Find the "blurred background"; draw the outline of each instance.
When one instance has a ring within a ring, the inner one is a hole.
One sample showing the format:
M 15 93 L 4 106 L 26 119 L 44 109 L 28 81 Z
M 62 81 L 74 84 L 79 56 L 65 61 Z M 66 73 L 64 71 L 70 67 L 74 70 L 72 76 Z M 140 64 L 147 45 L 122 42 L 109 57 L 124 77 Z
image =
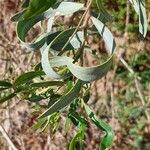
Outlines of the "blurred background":
M 111 71 L 102 79 L 92 83 L 90 105 L 99 117 L 109 123 L 115 131 L 115 138 L 113 146 L 109 150 L 150 150 L 150 25 L 148 27 L 148 32 L 147 36 L 144 40 L 140 40 L 140 36 L 138 32 L 138 17 L 131 6 L 128 0 L 102 0 L 105 7 L 114 17 L 115 22 L 108 24 L 109 28 L 113 33 L 117 44 L 117 56 L 114 60 L 114 65 Z M 0 128 L 2 127 L 8 135 L 7 135 L 17 148 L 21 150 L 67 150 L 69 142 L 75 132 L 74 127 L 66 133 L 63 129 L 64 127 L 65 117 L 62 116 L 61 123 L 57 132 L 53 136 L 48 132 L 33 131 L 32 127 L 36 120 L 36 116 L 32 112 L 32 105 L 27 101 L 21 99 L 21 95 L 0 106 Z M 13 80 L 19 75 L 26 71 L 31 70 L 36 63 L 40 61 L 40 55 L 37 53 L 27 53 L 26 49 L 22 47 L 17 38 L 15 30 L 16 23 L 10 21 L 10 19 L 20 8 L 20 0 L 0 0 L 0 80 L 7 79 Z M 89 130 L 86 131 L 85 142 L 85 149 L 90 150 L 98 150 L 101 132 L 94 125 L 89 125 Z M 93 46 L 101 53 L 105 48 L 104 42 L 91 37 L 90 40 Z M 0 132 L 0 150 L 11 150 L 11 148 L 2 132 Z M 148 0 L 146 2 L 148 18 L 149 24 L 150 22 L 150 1 Z M 97 63 L 92 58 L 88 58 L 89 64 L 93 65 Z M 31 31 L 31 35 L 37 35 L 38 33 L 37 27 Z M 93 10 L 96 11 L 96 8 L 93 4 Z M 123 59 L 122 63 L 118 58 Z M 2 94 L 0 90 L 0 96 Z

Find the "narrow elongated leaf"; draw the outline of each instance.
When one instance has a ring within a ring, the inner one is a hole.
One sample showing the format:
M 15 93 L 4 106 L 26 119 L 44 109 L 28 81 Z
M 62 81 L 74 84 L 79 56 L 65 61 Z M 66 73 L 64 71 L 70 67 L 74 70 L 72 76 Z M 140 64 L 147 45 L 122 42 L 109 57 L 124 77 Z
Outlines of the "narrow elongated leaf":
M 114 50 L 115 52 L 116 44 L 112 34 L 108 28 L 107 28 L 105 24 L 104 24 L 100 21 L 94 17 L 91 17 L 91 19 L 93 23 L 97 29 L 99 33 L 102 37 L 104 40 L 107 47 L 109 51 L 109 54 L 113 54 Z
M 2 91 L 8 89 L 8 87 L 6 88 L 7 87 L 3 88 L 0 87 L 0 91 Z
M 37 23 L 42 20 L 44 20 L 44 15 L 43 14 L 39 16 L 33 18 L 28 21 L 26 20 L 22 20 L 18 22 L 17 27 L 17 32 L 19 39 L 23 42 L 25 42 L 25 39 L 29 30 Z
M 29 86 L 34 87 L 42 87 L 55 86 L 62 86 L 66 83 L 65 82 L 59 81 L 43 81 L 45 82 L 33 83 Z
M 30 2 L 30 0 L 23 0 L 22 8 L 27 8 L 29 6 Z
M 30 81 L 36 77 L 38 77 L 46 74 L 42 71 L 33 71 L 25 73 L 17 78 L 14 82 L 14 86 L 18 86 L 26 83 L 29 81 Z
M 147 33 L 148 24 L 146 12 L 145 1 L 143 0 L 138 0 L 139 8 L 139 31 L 143 37 L 145 37 Z
M 31 9 L 29 8 L 33 6 L 31 5 L 37 2 L 35 1 L 39 1 L 37 3 L 38 6 L 41 2 L 42 4 L 40 7 L 40 8 L 46 3 L 51 0 L 44 1 L 44 2 L 40 0 L 32 0 L 30 4 L 27 11 L 25 9 L 24 11 L 19 13 L 12 18 L 12 20 L 17 21 L 19 21 L 17 25 L 17 33 L 18 37 L 25 47 L 29 49 L 30 50 L 36 50 L 42 47 L 43 45 L 51 42 L 48 36 L 51 34 L 49 33 L 45 33 L 40 36 L 35 42 L 31 43 L 29 43 L 25 42 L 25 39 L 29 30 L 37 23 L 45 19 L 49 19 L 48 24 L 48 32 L 50 32 L 54 21 L 55 20 L 54 17 L 60 15 L 67 15 L 65 14 L 60 14 L 60 11 L 63 12 L 67 12 L 62 9 L 62 7 L 63 5 L 68 6 L 68 3 L 73 5 L 75 6 L 73 10 L 68 12 L 70 14 L 74 13 L 76 11 L 80 10 L 83 5 L 84 4 L 79 3 L 67 2 L 63 2 L 57 7 L 59 8 L 53 9 L 48 9 L 46 12 L 40 13 L 38 11 L 39 15 L 34 15 L 36 14 L 36 10 L 34 10 L 33 17 L 23 20 L 22 21 L 23 15 L 25 15 Z M 58 43 L 54 43 L 53 47 L 57 47 L 56 50 L 60 49 L 62 48 L 58 47 Z M 52 0 L 51 2 L 48 3 L 54 3 L 52 2 L 56 0 Z M 71 45 L 70 46 L 68 49 L 72 48 Z M 63 45 L 62 41 L 65 39 L 61 40 L 62 45 Z M 37 6 L 35 5 L 32 9 Z M 58 11 L 59 13 L 57 13 Z M 40 9 L 39 10 L 40 12 Z
M 46 74 L 47 76 L 51 78 L 59 79 L 62 77 L 56 73 L 50 65 L 49 60 L 49 56 L 48 56 L 50 48 L 50 46 L 49 46 L 47 47 L 45 48 L 47 49 L 43 48 L 41 50 L 42 59 L 41 57 L 41 63 L 43 70 Z
M 105 22 L 109 21 L 113 21 L 113 17 L 109 14 L 103 6 L 102 1 L 103 0 L 96 0 L 96 4 L 98 8 L 99 12 L 100 13 L 98 18 L 103 22 L 105 23 Z
M 69 29 L 62 32 L 50 43 L 50 47 L 55 50 L 58 51 L 60 51 L 68 40 L 69 40 L 70 36 L 74 33 L 75 29 L 76 28 L 71 28 L 73 29 Z M 73 49 L 72 45 L 70 43 L 66 46 L 65 50 L 69 50 Z
M 6 102 L 6 101 L 11 99 L 12 98 L 16 96 L 16 93 L 13 93 L 9 94 L 9 95 L 4 97 L 0 97 L 0 104 Z
M 89 117 L 97 127 L 103 130 L 106 134 L 103 138 L 100 145 L 100 150 L 104 150 L 112 145 L 114 137 L 114 133 L 111 127 L 107 124 L 99 119 L 98 118 L 94 113 L 89 107 L 89 106 L 84 103 L 84 105 L 86 112 L 87 113 Z
M 35 42 L 31 43 L 25 42 L 25 39 L 27 35 L 29 30 L 37 23 L 45 19 L 47 19 L 52 17 L 56 14 L 55 13 L 53 9 L 51 9 L 47 11 L 38 16 L 36 16 L 32 18 L 29 20 L 20 20 L 17 25 L 17 34 L 19 39 L 25 47 L 31 50 L 39 49 L 40 48 L 46 43 L 46 39 L 50 33 L 45 33 L 40 36 Z M 16 17 L 11 19 L 15 19 L 18 17 L 14 16 Z
M 134 8 L 136 12 L 139 16 L 139 31 L 143 37 L 145 37 L 147 33 L 148 24 L 146 10 L 145 4 L 145 0 L 130 0 L 130 1 Z
M 23 11 L 16 13 L 11 19 L 11 21 L 17 22 L 18 21 L 23 20 L 23 15 L 26 10 L 23 10 Z
M 52 67 L 67 66 L 71 73 L 76 77 L 81 80 L 86 81 L 93 81 L 102 78 L 108 72 L 112 65 L 112 61 L 116 45 L 113 37 L 111 33 L 107 27 L 100 21 L 97 19 L 93 17 L 91 18 L 95 26 L 106 43 L 107 46 L 109 51 L 110 57 L 106 62 L 101 65 L 100 65 L 93 67 L 81 67 L 75 64 L 73 64 L 73 59 L 68 57 L 58 56 L 54 57 L 49 60 L 48 54 L 50 49 L 50 44 L 45 50 L 41 51 L 42 56 L 42 60 L 41 61 L 44 72 L 51 78 L 58 79 L 63 79 L 63 77 L 62 77 L 55 72 Z
M 80 149 L 84 148 L 82 147 L 83 145 L 83 143 L 82 143 L 84 139 L 84 128 L 85 128 L 84 124 L 81 124 L 79 128 L 80 129 L 78 133 L 74 136 L 70 143 L 69 148 L 69 150 L 74 150 L 75 149 L 75 145 L 77 141 L 81 141 L 80 142 L 81 146 L 80 144 Z
M 52 68 L 53 67 L 65 66 L 66 65 L 72 74 L 78 78 L 79 79 L 85 81 L 91 81 L 99 79 L 103 77 L 108 71 L 112 65 L 112 59 L 111 57 L 108 61 L 101 65 L 93 67 L 81 67 L 73 63 L 74 60 L 68 57 L 62 56 L 56 56 L 51 59 L 49 59 L 51 60 L 46 62 L 46 59 L 43 59 L 46 58 L 48 59 L 47 55 L 46 57 L 43 56 L 42 62 L 43 60 L 44 62 L 43 66 L 42 64 L 43 69 L 47 76 L 51 77 L 50 78 L 58 79 L 62 79 L 65 78 L 61 76 L 56 73 Z
M 47 10 L 54 5 L 57 1 L 58 0 L 43 0 L 45 1 L 41 0 L 31 0 L 31 1 L 25 13 L 24 14 L 24 18 L 27 20 L 42 13 Z
M 43 96 L 33 94 L 30 98 L 25 98 L 28 100 L 31 102 L 32 102 L 36 103 L 41 101 L 42 100 L 46 98 Z
M 81 132 L 79 131 L 73 138 L 71 141 L 69 146 L 69 150 L 74 150 L 74 149 L 76 142 L 80 140 L 81 136 Z
M 0 87 L 8 87 L 8 88 L 12 87 L 12 84 L 11 83 L 6 81 L 0 80 Z
M 59 100 L 55 103 L 47 110 L 39 117 L 42 118 L 43 118 L 48 116 L 54 113 L 55 112 L 59 111 L 67 106 L 72 102 L 73 102 L 73 101 L 78 95 L 82 86 L 83 82 L 79 80 L 78 80 L 74 87 L 64 96 L 61 97 L 60 100 Z
M 47 118 L 42 118 L 40 119 L 39 119 L 37 123 L 32 126 L 32 129 L 35 130 L 36 130 L 42 127 L 44 123 L 45 125 Z
M 62 2 L 56 10 L 57 11 L 60 13 L 62 14 L 60 15 L 71 15 L 76 12 L 83 8 L 84 6 L 85 5 L 81 3 L 69 2 Z
M 20 21 L 19 22 L 17 26 L 17 33 L 19 38 L 23 45 L 31 51 L 31 50 L 35 50 L 39 49 L 45 44 L 47 45 L 51 43 L 51 48 L 57 51 L 60 51 L 63 47 L 66 42 L 73 33 L 75 29 L 76 28 L 69 29 L 62 32 L 63 31 L 60 31 L 53 33 L 45 33 L 40 36 L 35 42 L 31 43 L 26 43 L 25 41 L 25 37 L 26 37 L 28 32 L 31 28 L 34 25 L 41 20 L 45 19 L 43 18 L 45 17 L 41 15 L 28 21 L 24 20 Z M 76 36 L 76 34 L 72 40 L 71 39 L 71 44 L 69 43 L 65 50 L 71 50 L 75 48 L 79 48 L 80 44 L 79 40 L 77 40 Z M 53 11 L 48 13 L 53 16 L 49 18 L 50 24 L 51 24 L 48 29 L 50 31 L 52 27 L 53 21 L 54 23 L 53 15 Z M 80 41 L 83 41 L 83 36 L 82 32 L 78 32 L 80 33 L 77 33 L 79 37 Z M 75 45 L 77 46 L 74 46 Z

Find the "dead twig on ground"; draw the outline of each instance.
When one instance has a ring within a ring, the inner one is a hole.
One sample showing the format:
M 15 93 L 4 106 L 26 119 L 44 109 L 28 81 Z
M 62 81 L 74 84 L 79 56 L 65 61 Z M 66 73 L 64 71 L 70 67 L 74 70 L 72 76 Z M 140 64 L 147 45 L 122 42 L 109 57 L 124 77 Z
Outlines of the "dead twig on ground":
M 1 132 L 3 136 L 6 140 L 11 148 L 14 150 L 18 150 L 13 143 L 5 130 L 1 124 L 0 127 L 0 132 Z

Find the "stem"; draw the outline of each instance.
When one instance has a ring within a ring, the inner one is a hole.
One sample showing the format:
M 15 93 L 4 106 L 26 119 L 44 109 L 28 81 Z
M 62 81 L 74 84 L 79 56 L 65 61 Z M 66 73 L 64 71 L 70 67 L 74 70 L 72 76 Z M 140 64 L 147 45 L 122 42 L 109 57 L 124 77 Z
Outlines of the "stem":
M 88 5 L 86 9 L 79 22 L 74 32 L 67 42 L 66 43 L 62 49 L 62 51 L 57 55 L 59 56 L 63 54 L 64 52 L 64 50 L 68 44 L 69 44 L 71 40 L 79 29 L 81 25 L 83 20 L 88 12 L 91 6 L 92 2 L 92 0 L 90 0 Z

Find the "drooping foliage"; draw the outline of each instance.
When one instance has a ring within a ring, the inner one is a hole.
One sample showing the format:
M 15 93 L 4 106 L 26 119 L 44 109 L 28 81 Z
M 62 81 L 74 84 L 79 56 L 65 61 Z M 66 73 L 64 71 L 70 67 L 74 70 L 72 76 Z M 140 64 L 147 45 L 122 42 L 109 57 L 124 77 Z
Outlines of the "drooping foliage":
M 64 112 L 65 108 L 69 107 L 67 112 L 66 125 L 68 127 L 71 121 L 79 130 L 70 143 L 70 150 L 74 149 L 75 143 L 79 141 L 83 142 L 85 129 L 90 119 L 97 127 L 106 133 L 101 141 L 99 149 L 103 150 L 111 146 L 113 142 L 114 134 L 113 129 L 106 123 L 99 119 L 96 115 L 90 108 L 87 103 L 90 97 L 90 82 L 100 79 L 105 76 L 110 69 L 113 63 L 113 58 L 116 48 L 116 44 L 113 35 L 107 26 L 107 22 L 112 22 L 113 18 L 104 7 L 101 0 L 89 0 L 85 7 L 84 3 L 64 1 L 52 0 L 25 0 L 23 4 L 23 10 L 14 16 L 12 20 L 17 22 L 17 30 L 16 30 L 18 37 L 22 44 L 26 47 L 28 51 L 40 51 L 41 55 L 41 62 L 36 65 L 33 71 L 25 73 L 17 78 L 13 83 L 5 81 L 0 81 L 0 86 L 1 90 L 11 89 L 12 93 L 0 98 L 0 104 L 12 98 L 20 93 L 24 94 L 24 98 L 34 103 L 39 109 L 39 118 L 37 124 L 33 127 L 36 129 L 42 127 L 45 129 L 51 123 L 56 128 L 61 113 Z M 91 67 L 87 67 L 83 66 L 84 58 L 84 53 L 88 53 L 95 57 L 96 56 L 86 40 L 86 39 L 90 33 L 94 33 L 102 38 L 106 44 L 108 56 L 104 63 Z M 144 38 L 146 36 L 147 28 L 147 20 L 144 0 L 136 0 L 134 1 L 130 0 L 139 18 L 139 31 Z M 33 42 L 27 42 L 26 38 L 32 27 L 38 23 L 45 22 L 47 29 Z M 78 14 L 80 19 L 77 25 L 72 24 L 71 26 L 63 25 L 59 25 L 57 31 L 53 30 L 58 18 L 64 16 L 77 16 L 73 14 Z M 86 111 L 87 117 L 86 117 L 78 112 L 79 107 L 80 108 Z M 93 12 L 91 8 L 93 3 L 97 6 L 98 13 Z M 47 103 L 41 104 L 44 99 Z M 82 26 L 85 22 L 86 27 Z M 41 112 L 44 108 L 45 112 Z M 60 90 L 61 87 L 64 90 Z M 44 92 L 40 91 L 44 90 Z

